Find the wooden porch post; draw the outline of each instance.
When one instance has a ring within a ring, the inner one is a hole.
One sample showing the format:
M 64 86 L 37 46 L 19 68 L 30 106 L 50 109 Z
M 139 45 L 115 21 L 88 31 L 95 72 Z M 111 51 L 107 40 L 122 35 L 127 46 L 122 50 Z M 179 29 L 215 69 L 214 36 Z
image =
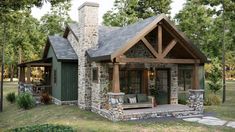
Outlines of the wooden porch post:
M 30 79 L 31 69 L 31 65 L 27 65 L 27 82 L 28 84 L 31 83 Z
M 199 78 L 198 69 L 199 65 L 198 64 L 194 64 L 193 73 L 193 87 L 191 88 L 195 89 L 199 89 Z
M 21 75 L 22 82 L 26 83 L 25 82 L 25 67 L 22 67 L 22 77 Z
M 112 88 L 112 92 L 115 93 L 120 93 L 120 88 L 119 73 L 119 64 L 117 63 L 113 63 L 113 73 Z
M 23 68 L 21 67 L 18 69 L 20 70 L 19 73 L 18 78 L 21 83 L 23 79 L 22 76 L 22 72 Z

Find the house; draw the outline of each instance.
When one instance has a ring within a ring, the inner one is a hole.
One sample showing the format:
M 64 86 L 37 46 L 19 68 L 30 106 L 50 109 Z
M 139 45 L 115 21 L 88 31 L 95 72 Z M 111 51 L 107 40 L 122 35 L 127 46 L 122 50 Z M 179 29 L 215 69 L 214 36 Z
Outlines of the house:
M 204 68 L 204 65 L 207 61 L 206 56 L 181 32 L 176 27 L 164 14 L 157 15 L 124 27 L 111 27 L 99 26 L 98 21 L 98 10 L 99 4 L 87 2 L 79 7 L 79 19 L 78 23 L 69 24 L 66 28 L 63 36 L 50 36 L 45 49 L 43 59 L 37 61 L 50 67 L 50 74 L 51 94 L 54 98 L 54 101 L 60 104 L 72 102 L 75 100 L 79 108 L 89 110 L 97 113 L 111 120 L 126 120 L 139 119 L 163 116 L 173 116 L 178 117 L 183 116 L 200 115 L 203 111 Z M 185 93 L 188 93 L 188 105 L 180 105 L 179 103 Z M 28 65 L 33 66 L 31 62 L 24 64 L 21 67 Z M 21 68 L 22 75 L 26 71 Z M 29 69 L 27 75 L 31 74 Z

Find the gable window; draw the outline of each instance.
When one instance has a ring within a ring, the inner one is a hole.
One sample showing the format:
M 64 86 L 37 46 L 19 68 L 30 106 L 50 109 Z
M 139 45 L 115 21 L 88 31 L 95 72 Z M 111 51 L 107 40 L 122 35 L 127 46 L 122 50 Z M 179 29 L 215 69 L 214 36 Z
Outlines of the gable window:
M 54 84 L 56 84 L 57 80 L 57 72 L 54 68 Z
M 92 81 L 95 83 L 99 82 L 98 81 L 98 68 L 96 67 L 95 66 L 92 70 Z

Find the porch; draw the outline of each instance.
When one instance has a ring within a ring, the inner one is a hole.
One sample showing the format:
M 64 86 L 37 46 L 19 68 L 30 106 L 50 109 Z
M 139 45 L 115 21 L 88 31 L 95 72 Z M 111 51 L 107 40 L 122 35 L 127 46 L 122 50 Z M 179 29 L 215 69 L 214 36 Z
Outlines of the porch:
M 18 92 L 28 92 L 35 96 L 38 96 L 45 92 L 51 94 L 52 90 L 50 89 L 52 88 L 51 85 L 51 59 L 41 59 L 43 60 L 39 60 L 23 63 L 22 63 L 18 65 L 20 72 L 19 79 L 19 83 Z M 36 72 L 34 76 L 32 73 L 33 71 Z

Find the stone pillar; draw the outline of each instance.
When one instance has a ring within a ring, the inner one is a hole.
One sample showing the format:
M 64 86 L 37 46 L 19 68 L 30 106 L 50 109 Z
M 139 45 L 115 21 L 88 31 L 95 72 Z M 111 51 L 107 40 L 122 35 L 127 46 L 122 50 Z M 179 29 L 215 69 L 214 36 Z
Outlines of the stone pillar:
M 98 9 L 99 5 L 96 3 L 88 2 L 83 3 L 78 9 L 79 17 L 79 30 L 78 28 L 79 34 L 79 42 L 77 47 L 76 52 L 78 55 L 78 105 L 80 108 L 90 110 L 91 108 L 91 100 L 92 92 L 91 83 L 92 79 L 91 74 L 91 65 L 86 55 L 86 51 L 91 48 L 96 48 L 98 43 Z
M 204 96 L 204 90 L 200 89 L 195 90 L 191 89 L 190 88 L 189 93 L 188 105 L 191 109 L 192 108 L 196 111 L 201 112 L 199 113 L 203 113 L 204 108 L 203 107 L 203 103 L 204 99 L 203 94 Z
M 108 98 L 109 106 L 110 106 L 109 108 L 109 112 L 111 116 L 111 120 L 116 121 L 121 120 L 123 113 L 123 109 L 122 105 L 124 102 L 124 95 L 126 94 L 122 93 L 108 93 Z

